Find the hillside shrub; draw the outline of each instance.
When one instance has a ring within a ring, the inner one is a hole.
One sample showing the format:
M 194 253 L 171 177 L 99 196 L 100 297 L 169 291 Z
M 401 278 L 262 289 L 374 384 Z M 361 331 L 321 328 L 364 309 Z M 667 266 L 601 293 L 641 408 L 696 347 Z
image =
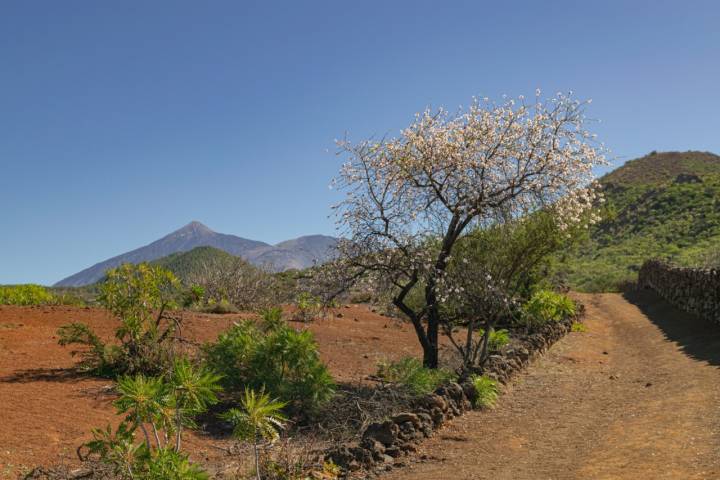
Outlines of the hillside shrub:
M 480 376 L 472 376 L 471 381 L 477 393 L 473 406 L 476 408 L 490 408 L 494 406 L 498 397 L 498 386 L 497 381 L 487 376 L 484 375 Z
M 100 375 L 112 375 L 131 373 L 159 374 L 169 369 L 172 363 L 172 335 L 180 321 L 167 317 L 167 311 L 174 307 L 173 299 L 177 297 L 179 283 L 172 273 L 160 267 L 144 263 L 137 265 L 126 264 L 107 272 L 107 278 L 100 288 L 99 302 L 121 321 L 114 334 L 119 345 L 107 345 L 85 324 L 77 323 L 61 326 L 58 331 L 59 345 L 79 345 L 89 348 L 79 353 L 83 356 L 80 367 Z
M 529 326 L 540 326 L 552 322 L 556 322 L 574 315 L 576 311 L 575 303 L 571 299 L 565 295 L 554 292 L 550 290 L 539 290 L 533 294 L 527 302 L 522 306 L 522 322 Z
M 225 332 L 220 334 L 216 342 L 205 345 L 204 350 L 209 365 L 223 376 L 222 383 L 228 391 L 240 392 L 246 387 L 259 391 L 263 390 L 273 397 L 287 403 L 290 408 L 313 410 L 331 397 L 334 391 L 334 383 L 326 367 L 321 361 L 313 334 L 309 330 L 297 331 L 277 318 L 277 310 L 271 310 L 266 315 L 266 319 L 261 328 L 254 322 L 249 320 L 238 323 Z
M 389 382 L 396 383 L 408 389 L 415 394 L 420 395 L 432 392 L 438 387 L 443 384 L 451 381 L 455 378 L 453 372 L 442 368 L 432 369 L 424 367 L 421 361 L 413 357 L 405 357 L 396 361 L 383 361 L 378 364 L 377 376 L 383 380 Z
M 308 322 L 313 320 L 319 316 L 322 310 L 322 304 L 320 299 L 308 292 L 302 292 L 296 297 L 295 306 L 294 319 L 304 322 Z

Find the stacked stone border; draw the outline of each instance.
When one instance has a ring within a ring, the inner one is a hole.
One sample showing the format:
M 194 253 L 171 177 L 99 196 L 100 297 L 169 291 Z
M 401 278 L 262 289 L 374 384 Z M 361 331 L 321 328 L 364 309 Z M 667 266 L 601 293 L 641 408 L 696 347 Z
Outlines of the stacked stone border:
M 397 414 L 385 421 L 370 424 L 361 434 L 359 442 L 337 446 L 326 452 L 324 457 L 339 466 L 345 475 L 354 472 L 378 472 L 391 469 L 399 462 L 398 458 L 417 451 L 417 445 L 430 436 L 446 422 L 472 409 L 477 393 L 472 383 L 468 380 L 459 383 L 451 383 L 440 387 L 433 392 L 416 400 L 410 411 Z M 559 322 L 547 324 L 531 334 L 525 335 L 513 342 L 512 346 L 504 348 L 500 354 L 490 356 L 483 373 L 505 384 L 517 373 L 526 367 L 535 357 L 544 353 L 557 341 L 570 332 L 573 323 L 580 320 L 584 314 L 584 307 L 580 304 L 577 315 Z
M 683 310 L 720 324 L 720 270 L 679 267 L 657 260 L 649 260 L 644 263 L 639 271 L 638 282 L 639 287 L 652 289 L 670 303 Z

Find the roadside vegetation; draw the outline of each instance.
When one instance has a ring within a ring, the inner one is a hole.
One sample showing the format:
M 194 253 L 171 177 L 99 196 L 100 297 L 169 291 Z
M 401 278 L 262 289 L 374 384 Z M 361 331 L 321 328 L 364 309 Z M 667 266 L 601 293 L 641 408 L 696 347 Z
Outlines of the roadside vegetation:
M 597 195 L 589 181 L 594 166 L 603 162 L 602 153 L 583 126 L 583 103 L 562 95 L 545 104 L 538 95 L 534 102 L 474 103 L 468 111 L 453 117 L 443 112 L 425 112 L 397 139 L 340 145 L 349 158 L 336 183 L 351 194 L 337 210 L 347 235 L 336 261 L 301 272 L 270 273 L 211 248 L 197 249 L 154 262 L 116 267 L 98 285 L 97 302 L 119 321 L 113 340 L 100 337 L 85 324 L 76 322 L 59 328 L 59 344 L 74 348 L 80 371 L 113 379 L 119 397 L 114 405 L 123 419 L 118 427 L 97 429 L 83 451 L 125 479 L 200 479 L 209 475 L 183 451 L 183 434 L 189 429 L 213 422 L 229 425 L 234 438 L 251 446 L 253 471 L 242 473 L 257 478 L 336 478 L 336 466 L 279 457 L 290 450 L 266 448 L 281 439 L 312 436 L 333 444 L 355 438 L 368 424 L 409 409 L 415 400 L 449 382 L 470 378 L 478 393 L 475 408 L 490 408 L 499 397 L 498 383 L 486 370 L 487 360 L 513 346 L 514 339 L 575 315 L 575 303 L 557 290 L 550 273 L 554 256 L 578 241 L 595 218 L 592 208 Z M 301 324 L 317 320 L 328 309 L 352 298 L 364 298 L 382 312 L 413 324 L 423 357 L 380 362 L 373 384 L 337 384 L 321 359 L 315 337 Z M 182 336 L 183 310 L 224 313 L 240 310 L 257 312 L 256 318 L 237 321 L 213 341 L 199 345 Z M 447 359 L 439 356 L 441 334 L 453 345 Z

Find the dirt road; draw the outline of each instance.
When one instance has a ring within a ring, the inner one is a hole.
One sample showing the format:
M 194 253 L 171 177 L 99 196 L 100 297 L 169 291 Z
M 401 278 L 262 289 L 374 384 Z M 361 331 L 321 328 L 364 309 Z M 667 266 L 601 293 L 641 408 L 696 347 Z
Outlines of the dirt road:
M 422 445 L 416 458 L 407 460 L 408 465 L 384 475 L 383 480 L 435 479 L 552 480 L 579 479 L 720 479 L 720 327 L 675 310 L 650 292 L 623 295 L 615 294 L 581 295 L 588 310 L 585 333 L 572 333 L 553 347 L 547 355 L 537 361 L 509 387 L 493 411 L 471 413 L 453 422 Z

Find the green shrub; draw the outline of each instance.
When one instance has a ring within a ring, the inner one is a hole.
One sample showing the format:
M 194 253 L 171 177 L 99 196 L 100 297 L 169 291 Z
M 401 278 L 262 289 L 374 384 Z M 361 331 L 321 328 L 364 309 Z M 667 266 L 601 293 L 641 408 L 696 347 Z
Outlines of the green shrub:
M 100 287 L 99 302 L 121 321 L 115 332 L 115 336 L 121 345 L 117 347 L 107 347 L 87 325 L 76 323 L 62 326 L 58 331 L 60 345 L 68 345 L 75 344 L 90 347 L 83 355 L 82 368 L 87 369 L 94 364 L 97 375 L 112 375 L 132 373 L 159 374 L 171 368 L 171 350 L 172 334 L 179 323 L 166 317 L 166 312 L 174 306 L 173 300 L 177 295 L 179 283 L 172 273 L 159 267 L 144 263 L 139 265 L 125 264 L 115 269 L 108 270 L 106 279 Z
M 117 476 L 123 479 L 154 480 L 196 480 L 207 479 L 208 475 L 198 466 L 190 463 L 187 455 L 181 452 L 181 439 L 183 427 L 194 425 L 191 417 L 205 411 L 208 406 L 217 402 L 217 393 L 220 389 L 218 376 L 205 368 L 193 366 L 186 358 L 174 361 L 172 372 L 160 377 L 147 377 L 143 375 L 125 376 L 118 380 L 117 390 L 120 396 L 113 404 L 118 414 L 126 416 L 113 434 L 112 427 L 92 430 L 93 440 L 85 444 L 89 454 L 97 457 L 100 461 L 113 467 Z M 141 442 L 136 437 L 136 431 L 142 431 Z
M 482 376 L 475 376 L 471 378 L 472 383 L 476 390 L 477 396 L 474 402 L 474 408 L 490 408 L 494 406 L 498 397 L 498 386 L 497 381 L 484 375 Z
M 296 298 L 294 318 L 301 321 L 306 322 L 314 320 L 321 312 L 322 308 L 322 304 L 319 298 L 307 292 L 301 292 Z
M 522 312 L 523 322 L 529 326 L 537 326 L 559 321 L 574 315 L 576 311 L 575 303 L 571 299 L 564 295 L 548 290 L 539 290 L 533 294 L 529 300 L 523 305 Z
M 587 331 L 587 327 L 582 323 L 578 322 L 574 322 L 571 327 L 571 331 L 574 332 L 578 332 L 582 333 Z
M 504 346 L 508 344 L 510 340 L 509 334 L 508 330 L 503 329 L 491 331 L 488 341 L 488 351 L 492 353 L 500 350 Z M 477 334 L 480 339 L 485 333 L 483 329 L 479 329 Z
M 424 367 L 421 361 L 413 357 L 405 357 L 397 361 L 385 362 L 380 362 L 378 366 L 377 376 L 386 381 L 399 384 L 409 389 L 412 393 L 420 395 L 432 392 L 441 385 L 454 379 L 454 375 L 451 371 L 444 369 L 429 369 Z
M 277 321 L 277 310 L 267 315 L 273 328 L 260 328 L 252 321 L 246 321 L 236 324 L 227 331 L 219 335 L 217 341 L 204 347 L 207 360 L 211 367 L 224 376 L 223 383 L 228 390 L 239 391 L 247 387 L 258 391 L 262 390 L 295 408 L 311 410 L 322 404 L 331 397 L 334 391 L 334 383 L 325 365 L 321 362 L 312 331 L 297 331 L 283 322 Z
M 208 313 L 217 314 L 221 314 L 238 313 L 239 311 L 236 307 L 227 300 L 223 299 L 218 302 L 211 299 L 202 309 L 203 312 Z
M 48 290 L 40 285 L 30 284 L 24 285 L 0 286 L 0 304 L 7 305 L 17 305 L 21 306 L 54 304 L 58 301 L 55 296 Z

